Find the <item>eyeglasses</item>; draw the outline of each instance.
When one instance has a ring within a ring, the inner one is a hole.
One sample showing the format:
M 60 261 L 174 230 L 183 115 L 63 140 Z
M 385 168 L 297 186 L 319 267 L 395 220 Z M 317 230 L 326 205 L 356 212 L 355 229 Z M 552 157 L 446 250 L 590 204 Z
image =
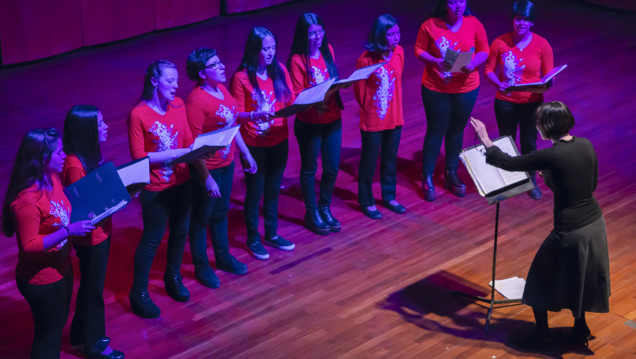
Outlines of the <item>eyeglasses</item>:
M 308 32 L 308 38 L 313 38 L 317 36 L 319 37 L 324 35 L 325 31 L 323 30 L 320 30 L 316 31 Z
M 223 63 L 220 61 L 212 63 L 209 65 L 205 66 L 206 70 L 207 69 L 217 70 Z

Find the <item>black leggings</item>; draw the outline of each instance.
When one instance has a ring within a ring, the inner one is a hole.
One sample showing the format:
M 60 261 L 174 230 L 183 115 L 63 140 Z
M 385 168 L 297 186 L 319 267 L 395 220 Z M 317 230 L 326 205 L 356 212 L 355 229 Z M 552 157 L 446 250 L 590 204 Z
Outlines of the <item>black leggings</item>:
M 34 326 L 34 338 L 30 355 L 31 359 L 60 359 L 62 331 L 66 323 L 69 313 L 73 287 L 73 273 L 71 269 L 61 280 L 45 285 L 34 285 L 16 278 L 17 287 L 31 308 Z M 10 325 L 8 322 L 3 325 Z

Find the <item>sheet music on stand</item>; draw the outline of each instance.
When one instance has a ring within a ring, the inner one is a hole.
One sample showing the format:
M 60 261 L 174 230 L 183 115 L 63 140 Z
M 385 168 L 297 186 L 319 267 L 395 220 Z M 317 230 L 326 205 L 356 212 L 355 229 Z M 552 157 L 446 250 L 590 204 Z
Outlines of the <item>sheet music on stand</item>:
M 493 204 L 527 191 L 531 190 L 534 186 L 530 179 L 530 175 L 526 172 L 512 172 L 501 169 L 486 163 L 485 151 L 485 147 L 483 144 L 464 149 L 461 153 L 460 158 L 466 167 L 477 188 L 480 195 L 486 198 L 489 204 Z M 506 153 L 511 156 L 518 156 L 519 154 L 514 142 L 510 136 L 504 136 L 493 140 L 493 144 Z

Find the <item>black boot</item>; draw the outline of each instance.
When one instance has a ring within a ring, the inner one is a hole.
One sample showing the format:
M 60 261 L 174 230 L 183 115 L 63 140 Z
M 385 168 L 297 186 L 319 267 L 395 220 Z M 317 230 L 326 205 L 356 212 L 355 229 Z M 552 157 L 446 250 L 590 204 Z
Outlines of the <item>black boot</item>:
M 185 287 L 182 282 L 182 277 L 180 273 L 173 274 L 165 273 L 164 276 L 164 280 L 165 288 L 168 294 L 174 299 L 181 302 L 187 302 L 190 297 L 189 291 Z
M 464 197 L 466 193 L 466 187 L 461 181 L 458 176 L 456 171 L 447 170 L 445 178 L 445 188 L 449 189 L 455 196 L 460 197 Z
M 321 235 L 325 235 L 329 234 L 331 230 L 329 225 L 324 221 L 320 214 L 319 210 L 317 208 L 312 210 L 307 210 L 304 218 L 305 226 L 310 230 L 317 234 Z
M 160 317 L 161 312 L 160 308 L 156 306 L 150 297 L 147 289 L 138 289 L 134 288 L 130 291 L 129 295 L 132 311 L 137 315 L 141 317 L 151 319 Z
M 434 201 L 436 197 L 435 193 L 435 189 L 433 183 L 433 175 L 432 173 L 430 174 L 426 174 L 423 176 L 422 183 L 422 187 L 424 194 L 424 196 L 425 200 L 430 202 Z
M 332 214 L 329 206 L 322 206 L 320 207 L 319 208 L 319 213 L 324 222 L 330 227 L 330 231 L 336 233 L 334 232 L 339 232 L 341 229 L 341 224 Z

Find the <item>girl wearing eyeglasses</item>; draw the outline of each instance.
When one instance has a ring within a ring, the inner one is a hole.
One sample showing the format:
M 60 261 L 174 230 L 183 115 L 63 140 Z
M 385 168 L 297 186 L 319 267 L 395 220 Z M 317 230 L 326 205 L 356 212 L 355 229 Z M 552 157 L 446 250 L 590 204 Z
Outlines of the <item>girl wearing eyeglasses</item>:
M 236 134 L 235 140 L 227 147 L 218 151 L 211 157 L 206 159 L 200 176 L 193 174 L 193 205 L 190 229 L 190 244 L 196 279 L 202 284 L 210 288 L 220 287 L 220 280 L 210 266 L 207 254 L 207 243 L 206 227 L 209 228 L 214 252 L 217 269 L 239 275 L 246 274 L 248 270 L 246 265 L 230 254 L 228 240 L 228 215 L 233 180 L 235 144 L 238 146 L 245 172 L 252 174 L 256 172 L 257 166 L 240 133 Z M 258 112 L 251 114 L 247 112 L 240 112 L 239 105 L 224 85 L 226 81 L 225 67 L 214 49 L 201 48 L 192 52 L 187 59 L 186 70 L 189 78 L 198 83 L 186 100 L 186 109 L 189 125 L 193 136 L 235 126 L 250 121 L 250 116 L 256 120 L 268 117 L 268 112 Z
M 341 104 L 339 94 L 330 94 L 322 104 L 297 114 L 294 124 L 294 132 L 298 141 L 301 159 L 300 184 L 306 211 L 304 219 L 305 226 L 315 233 L 324 235 L 341 230 L 341 223 L 331 214 L 331 200 L 338 173 L 342 137 Z M 328 43 L 322 20 L 315 13 L 305 13 L 298 18 L 290 56 L 288 60 L 294 92 L 297 95 L 305 89 L 319 84 L 327 80 L 338 76 L 338 71 L 335 64 L 333 48 Z M 316 198 L 315 177 L 318 164 L 317 159 L 320 154 L 322 158 L 322 177 L 320 181 L 320 190 L 318 202 Z

